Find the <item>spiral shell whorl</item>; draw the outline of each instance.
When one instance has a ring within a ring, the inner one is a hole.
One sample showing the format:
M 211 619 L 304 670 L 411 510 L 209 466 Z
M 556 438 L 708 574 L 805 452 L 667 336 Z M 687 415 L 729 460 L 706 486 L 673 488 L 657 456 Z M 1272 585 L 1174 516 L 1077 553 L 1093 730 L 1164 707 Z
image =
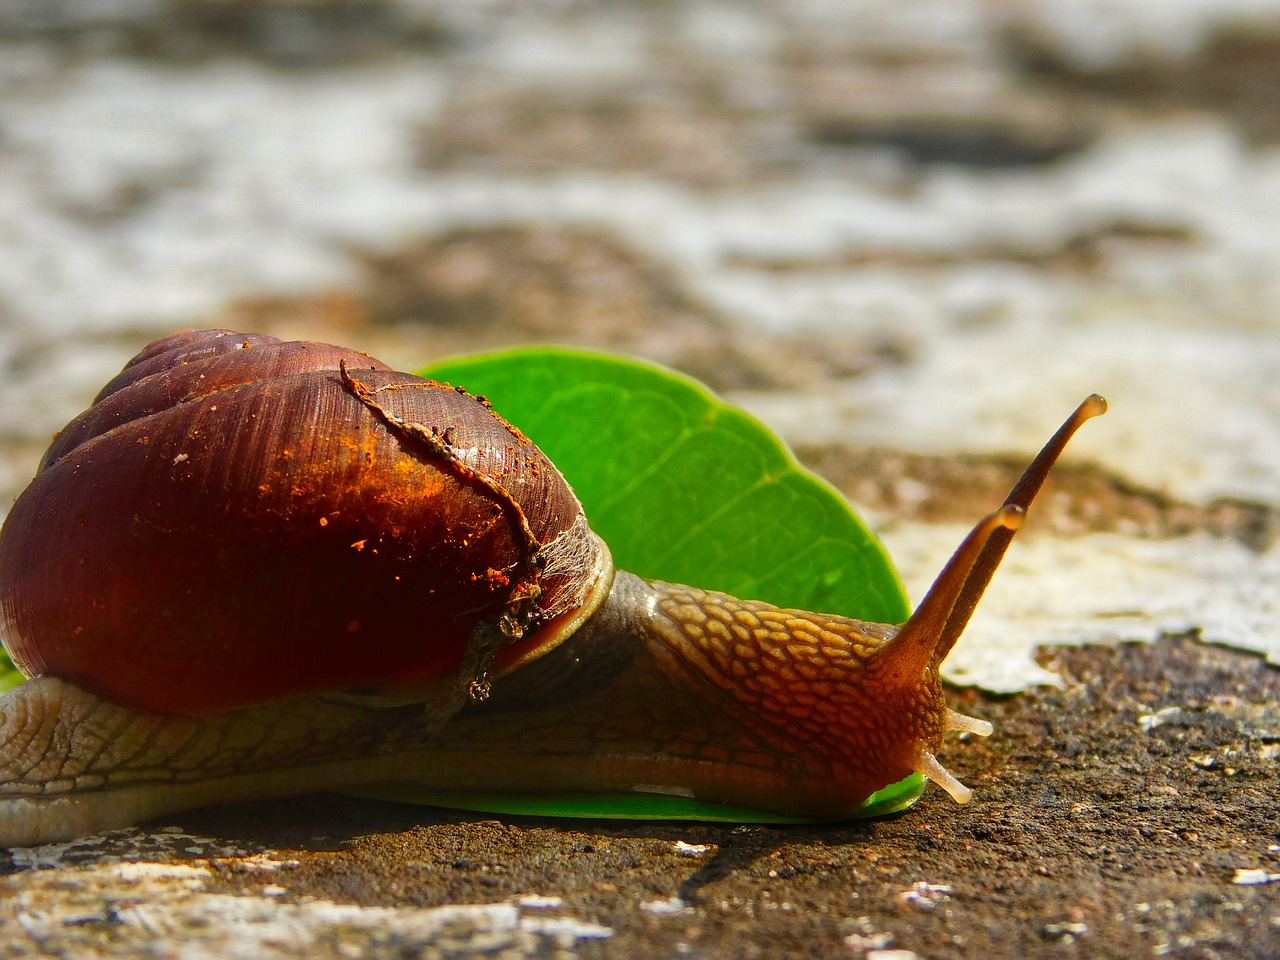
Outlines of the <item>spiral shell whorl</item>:
M 208 331 L 175 335 L 146 348 L 53 443 L 34 482 L 15 504 L 0 535 L 0 625 L 14 660 L 30 675 L 53 674 L 123 703 L 160 712 L 200 714 L 311 691 L 425 682 L 457 670 L 474 631 L 506 610 L 515 581 L 532 576 L 530 630 L 574 607 L 592 586 L 563 565 L 545 575 L 511 527 L 512 510 L 521 515 L 537 545 L 584 534 L 580 505 L 561 476 L 534 445 L 474 397 L 443 384 L 392 371 L 384 364 L 343 348 Z M 343 360 L 391 415 L 447 439 L 455 465 L 393 430 L 353 393 L 338 368 Z

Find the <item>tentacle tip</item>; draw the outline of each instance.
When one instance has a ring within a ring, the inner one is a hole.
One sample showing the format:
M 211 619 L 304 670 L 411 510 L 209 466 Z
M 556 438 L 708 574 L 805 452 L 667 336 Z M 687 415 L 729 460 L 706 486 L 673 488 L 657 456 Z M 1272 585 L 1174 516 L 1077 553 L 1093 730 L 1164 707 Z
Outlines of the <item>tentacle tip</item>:
M 1082 403 L 1080 409 L 1082 417 L 1087 419 L 1102 415 L 1106 413 L 1108 409 L 1108 404 L 1105 398 L 1098 394 L 1090 394 Z
M 946 730 L 951 731 L 957 731 L 985 737 L 993 734 L 994 728 L 990 722 L 978 718 L 970 717 L 952 710 L 948 709 Z
M 995 517 L 999 525 L 1007 529 L 1016 531 L 1022 527 L 1026 520 L 1026 510 L 1023 506 L 1016 504 L 1005 504 L 996 512 Z
M 973 791 L 960 782 L 941 765 L 933 754 L 922 746 L 914 768 L 920 775 L 936 783 L 950 795 L 955 802 L 962 804 L 968 803 L 973 798 Z

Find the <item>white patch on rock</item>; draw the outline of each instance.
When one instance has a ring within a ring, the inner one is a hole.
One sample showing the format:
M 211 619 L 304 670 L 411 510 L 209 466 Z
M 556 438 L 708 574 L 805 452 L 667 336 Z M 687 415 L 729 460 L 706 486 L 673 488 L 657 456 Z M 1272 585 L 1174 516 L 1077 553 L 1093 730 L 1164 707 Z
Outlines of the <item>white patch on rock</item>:
M 936 909 L 938 905 L 950 899 L 952 887 L 946 884 L 933 884 L 923 881 L 918 881 L 909 889 L 901 892 L 897 895 L 897 899 L 900 904 L 925 912 L 930 912 Z
M 210 838 L 193 835 L 172 826 L 153 831 L 131 828 L 109 831 L 75 840 L 9 850 L 14 866 L 26 869 L 44 869 L 66 867 L 79 864 L 120 865 L 126 869 L 141 860 L 160 858 L 179 862 L 157 865 L 185 869 L 180 862 L 190 859 L 188 851 L 193 845 L 199 846 L 203 858 L 241 858 L 247 853 L 243 848 Z M 246 862 L 264 863 L 261 857 L 250 857 Z
M 514 902 L 523 909 L 557 909 L 563 906 L 563 900 L 560 896 L 552 895 L 526 894 L 516 898 Z
M 1043 42 L 1081 70 L 1090 71 L 1119 68 L 1135 61 L 1156 58 L 1175 62 L 1194 55 L 1207 40 L 1227 27 L 1245 28 L 1251 25 L 1262 30 L 1280 16 L 1280 4 L 1273 0 L 1162 0 L 1156 4 L 1142 0 L 1029 0 L 1020 16 L 1037 28 Z
M 709 844 L 691 844 L 684 841 L 676 841 L 674 845 L 674 852 L 676 856 L 687 858 L 696 858 L 704 856 L 713 849 L 713 845 Z
M 672 897 L 664 900 L 648 901 L 640 904 L 640 909 L 655 916 L 666 916 L 680 914 L 689 909 L 689 903 L 678 897 Z
M 1272 872 L 1262 868 L 1236 868 L 1232 883 L 1239 885 L 1262 885 L 1280 882 L 1280 873 Z
M 158 863 L 114 863 L 53 872 L 30 873 L 0 880 L 0 936 L 11 948 L 71 955 L 160 955 L 191 960 L 207 958 L 269 958 L 306 956 L 338 940 L 360 955 L 393 937 L 403 952 L 430 948 L 454 955 L 512 951 L 514 956 L 542 955 L 548 950 L 568 950 L 578 941 L 611 938 L 613 931 L 605 926 L 571 917 L 525 916 L 515 903 L 414 908 L 367 907 L 323 901 L 281 902 L 285 889 L 269 885 L 257 897 L 207 893 L 205 888 L 213 873 L 204 867 Z M 111 924 L 110 950 L 102 950 L 100 925 Z
M 1033 653 L 1040 645 L 1155 640 L 1164 634 L 1196 630 L 1204 641 L 1261 653 L 1273 664 L 1280 664 L 1280 545 L 1261 555 L 1234 540 L 1198 535 L 1170 540 L 1143 540 L 1106 533 L 1065 539 L 1023 534 L 1014 542 L 962 638 L 944 665 L 944 676 L 953 683 L 978 686 L 996 692 L 1013 692 L 1038 683 L 1057 683 L 1059 678 L 1034 663 Z M 967 528 L 898 522 L 880 531 L 912 597 L 918 600 L 964 536 Z

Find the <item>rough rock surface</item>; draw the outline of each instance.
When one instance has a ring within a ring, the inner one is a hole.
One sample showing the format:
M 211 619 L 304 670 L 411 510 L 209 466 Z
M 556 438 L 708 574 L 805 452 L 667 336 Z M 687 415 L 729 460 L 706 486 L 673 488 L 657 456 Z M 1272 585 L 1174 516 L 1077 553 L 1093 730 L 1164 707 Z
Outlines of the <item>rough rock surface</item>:
M 1271 957 L 1280 954 L 1277 674 L 1255 653 L 1280 663 L 1280 88 L 1280 3 L 1061 0 L 650 4 L 147 0 L 55 5 L 17 0 L 0 9 L 0 504 L 21 490 L 47 440 L 145 340 L 179 326 L 228 325 L 354 344 L 407 368 L 445 353 L 544 339 L 627 350 L 693 373 L 763 417 L 870 516 L 917 597 L 970 522 L 999 501 L 1025 458 L 1086 392 L 1106 394 L 1113 411 L 1082 433 L 948 666 L 962 709 L 997 722 L 996 738 L 949 745 L 946 760 L 978 793 L 964 809 L 934 790 L 903 817 L 821 830 L 503 821 L 332 797 L 209 811 L 67 847 L 13 852 L 0 901 L 0 956 L 868 956 L 871 960 L 1011 956 Z

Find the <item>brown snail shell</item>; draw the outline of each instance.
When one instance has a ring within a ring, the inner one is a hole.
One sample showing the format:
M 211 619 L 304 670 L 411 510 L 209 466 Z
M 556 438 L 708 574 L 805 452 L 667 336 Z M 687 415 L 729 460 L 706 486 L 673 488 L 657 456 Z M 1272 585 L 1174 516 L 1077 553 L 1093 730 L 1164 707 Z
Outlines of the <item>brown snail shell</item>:
M 163 713 L 204 714 L 316 690 L 423 683 L 458 671 L 473 635 L 536 590 L 517 630 L 531 632 L 581 605 L 601 577 L 602 546 L 590 533 L 574 493 L 537 447 L 483 403 L 451 387 L 405 374 L 339 347 L 206 330 L 169 337 L 146 348 L 55 441 L 7 518 L 0 544 L 0 623 L 14 662 L 30 676 L 55 675 L 119 702 Z M 388 417 L 439 428 L 438 448 L 386 423 Z M 358 388 L 368 392 L 383 413 L 360 400 Z M 121 672 L 121 659 L 146 668 Z

